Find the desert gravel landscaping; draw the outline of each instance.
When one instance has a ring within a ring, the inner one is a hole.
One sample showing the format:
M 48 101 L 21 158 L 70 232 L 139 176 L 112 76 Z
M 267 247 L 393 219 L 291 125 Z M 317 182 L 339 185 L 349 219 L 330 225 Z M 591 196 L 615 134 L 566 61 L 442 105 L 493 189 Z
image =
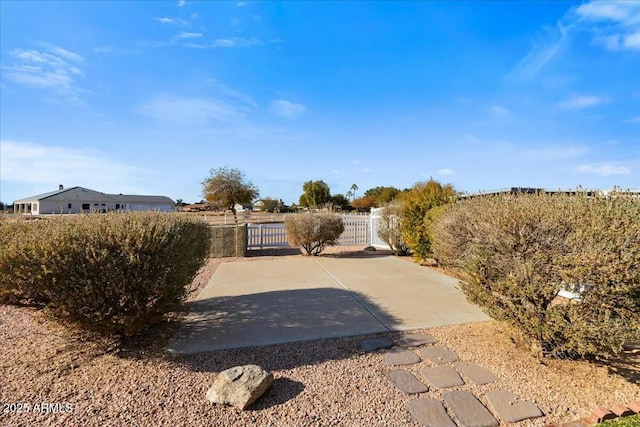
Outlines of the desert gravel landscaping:
M 141 338 L 118 347 L 107 341 L 91 341 L 49 320 L 32 308 L 0 306 L 0 426 L 7 426 L 202 426 L 408 426 L 415 425 L 407 411 L 407 402 L 419 397 L 430 397 L 442 401 L 443 390 L 430 388 L 427 392 L 411 396 L 400 393 L 386 377 L 390 367 L 385 364 L 385 350 L 363 353 L 359 344 L 364 337 L 351 337 L 211 352 L 172 358 L 162 348 L 178 327 L 175 319 L 153 328 Z M 470 391 L 483 400 L 484 393 L 497 390 L 508 390 L 537 405 L 545 415 L 541 418 L 518 422 L 518 426 L 539 426 L 586 417 L 595 407 L 640 401 L 640 354 L 636 349 L 606 363 L 579 361 L 538 359 L 526 348 L 513 341 L 500 324 L 490 321 L 423 330 L 457 353 L 461 360 L 473 361 L 489 369 L 500 378 L 499 382 L 479 386 L 466 384 L 452 389 Z M 246 411 L 210 404 L 204 396 L 219 372 L 231 366 L 256 364 L 274 373 L 275 381 L 268 392 Z M 280 250 L 241 259 L 212 259 L 193 282 L 193 296 L 203 287 L 221 262 L 263 260 L 271 256 L 301 256 L 292 250 Z M 348 256 L 354 248 L 331 248 L 330 254 Z M 402 367 L 418 375 L 424 363 Z M 396 343 L 401 343 L 402 333 L 389 333 Z

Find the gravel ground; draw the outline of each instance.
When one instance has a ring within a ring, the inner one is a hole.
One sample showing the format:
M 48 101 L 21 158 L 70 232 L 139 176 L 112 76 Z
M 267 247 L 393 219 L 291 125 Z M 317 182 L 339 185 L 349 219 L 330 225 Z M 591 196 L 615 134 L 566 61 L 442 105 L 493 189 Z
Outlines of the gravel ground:
M 142 338 L 116 346 L 107 341 L 90 340 L 45 318 L 36 309 L 0 305 L 0 426 L 247 426 L 416 426 L 409 416 L 405 403 L 417 396 L 404 396 L 390 384 L 385 375 L 389 368 L 384 363 L 384 351 L 363 354 L 358 350 L 362 336 L 212 352 L 173 358 L 163 353 L 162 347 L 178 327 L 175 318 L 149 330 Z M 602 364 L 563 360 L 540 360 L 514 342 L 500 324 L 492 321 L 479 323 L 424 329 L 457 353 L 462 360 L 475 361 L 490 369 L 501 378 L 500 382 L 480 387 L 467 385 L 457 388 L 481 393 L 505 388 L 537 404 L 546 416 L 535 420 L 519 422 L 518 426 L 543 425 L 587 416 L 596 407 L 640 400 L 640 354 L 636 351 Z M 257 364 L 274 373 L 275 381 L 271 389 L 247 411 L 211 404 L 203 397 L 219 372 L 234 365 Z M 290 250 L 280 250 L 240 259 L 212 259 L 194 280 L 192 296 L 199 292 L 221 262 L 262 260 L 280 256 L 301 256 Z M 331 248 L 327 256 L 348 256 L 347 248 Z M 441 391 L 430 390 L 418 396 L 441 398 Z M 416 372 L 424 363 L 406 369 Z

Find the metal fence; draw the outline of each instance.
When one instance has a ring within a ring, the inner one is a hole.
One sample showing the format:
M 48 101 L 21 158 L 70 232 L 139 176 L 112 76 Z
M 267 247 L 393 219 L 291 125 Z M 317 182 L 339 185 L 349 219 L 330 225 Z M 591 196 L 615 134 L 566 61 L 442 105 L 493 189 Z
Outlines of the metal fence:
M 284 226 L 284 223 L 276 223 L 272 224 L 248 224 L 248 248 L 253 249 L 257 248 L 262 249 L 266 247 L 288 247 L 289 245 Z
M 287 247 L 289 245 L 284 226 L 284 223 L 272 223 L 266 224 L 248 224 L 248 249 L 259 249 L 271 247 Z M 345 226 L 345 230 L 338 240 L 338 245 L 370 245 L 372 241 L 372 231 L 375 236 L 375 230 L 371 228 L 372 224 L 370 215 L 342 214 L 340 216 L 343 220 Z

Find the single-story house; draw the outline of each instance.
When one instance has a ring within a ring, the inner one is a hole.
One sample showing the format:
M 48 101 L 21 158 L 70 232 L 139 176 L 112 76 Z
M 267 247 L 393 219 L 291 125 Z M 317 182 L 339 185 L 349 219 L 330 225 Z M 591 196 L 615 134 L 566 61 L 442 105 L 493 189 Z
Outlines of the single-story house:
M 170 198 L 163 196 L 108 194 L 77 186 L 65 189 L 61 184 L 58 190 L 14 201 L 14 213 L 38 215 L 47 214 L 69 214 L 116 211 L 154 211 L 169 212 L 175 210 L 175 202 Z
M 235 211 L 238 212 L 249 212 L 253 211 L 253 205 L 250 203 L 236 203 L 234 206 Z

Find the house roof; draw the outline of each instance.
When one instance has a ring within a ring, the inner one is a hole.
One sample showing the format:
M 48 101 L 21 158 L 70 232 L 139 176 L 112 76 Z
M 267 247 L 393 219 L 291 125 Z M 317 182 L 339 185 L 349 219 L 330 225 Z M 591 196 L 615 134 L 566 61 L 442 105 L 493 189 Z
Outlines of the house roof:
M 174 204 L 173 200 L 165 196 L 137 195 L 109 194 L 104 193 L 78 186 L 76 186 L 57 190 L 14 201 L 14 203 L 26 203 L 44 200 L 50 198 L 61 195 L 61 194 L 74 191 L 76 194 L 70 197 L 75 200 L 89 200 L 97 202 L 139 203 L 161 203 Z M 88 197 L 84 198 L 81 197 L 82 193 L 87 193 Z M 79 195 L 78 190 L 81 192 Z
M 25 198 L 19 200 L 15 200 L 14 203 L 28 202 L 36 200 L 40 200 L 63 193 L 69 191 L 73 189 L 79 188 L 81 188 L 76 186 L 76 187 L 65 188 L 60 190 L 53 191 L 37 195 Z

